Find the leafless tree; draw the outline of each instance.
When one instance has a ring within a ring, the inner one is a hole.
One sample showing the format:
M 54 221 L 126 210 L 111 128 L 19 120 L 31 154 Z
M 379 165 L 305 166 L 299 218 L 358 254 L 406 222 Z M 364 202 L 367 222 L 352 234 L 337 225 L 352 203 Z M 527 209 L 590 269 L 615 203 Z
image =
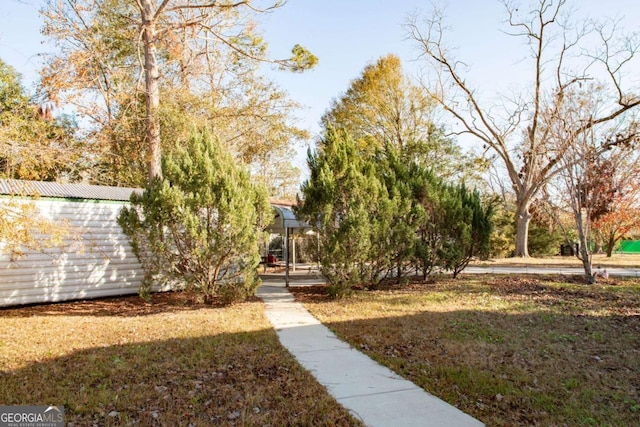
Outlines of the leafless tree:
M 618 21 L 599 23 L 592 21 L 573 22 L 567 0 L 537 0 L 529 12 L 511 1 L 501 0 L 507 15 L 507 34 L 525 40 L 529 49 L 531 77 L 526 89 L 514 96 L 502 96 L 496 104 L 486 105 L 465 77 L 468 67 L 452 55 L 445 43 L 446 33 L 443 11 L 434 9 L 433 14 L 421 19 L 416 14 L 408 19 L 407 26 L 410 37 L 418 44 L 421 54 L 419 58 L 427 63 L 432 71 L 423 81 L 424 88 L 461 126 L 459 133 L 472 135 L 485 149 L 492 152 L 503 165 L 516 198 L 516 256 L 528 257 L 528 232 L 531 204 L 543 186 L 567 166 L 563 161 L 567 152 L 575 142 L 595 129 L 609 124 L 640 105 L 640 99 L 635 92 L 638 88 L 628 87 L 626 72 L 634 63 L 640 45 L 638 34 L 621 34 Z M 597 111 L 586 119 L 572 123 L 574 127 L 566 131 L 573 137 L 559 142 L 549 134 L 555 122 L 563 123 L 567 104 L 574 101 L 565 95 L 570 91 L 579 89 L 587 84 L 595 84 L 603 98 Z
M 621 190 L 615 183 L 616 166 L 621 164 L 620 159 L 633 154 L 637 148 L 639 140 L 638 123 L 634 120 L 621 118 L 617 120 L 612 120 L 606 128 L 593 126 L 581 131 L 583 124 L 588 122 L 596 115 L 604 99 L 601 95 L 602 87 L 587 85 L 581 91 L 569 90 L 564 95 L 572 102 L 567 102 L 562 110 L 557 111 L 563 120 L 554 119 L 552 115 L 545 115 L 544 125 L 548 128 L 549 142 L 559 147 L 563 154 L 559 162 L 561 169 L 555 176 L 546 182 L 544 190 L 548 201 L 558 209 L 564 208 L 570 212 L 579 242 L 579 249 L 575 255 L 582 261 L 587 283 L 595 283 L 596 277 L 592 270 L 592 253 L 590 249 L 593 224 L 611 209 L 617 193 Z M 569 235 L 565 227 L 565 238 L 569 241 Z

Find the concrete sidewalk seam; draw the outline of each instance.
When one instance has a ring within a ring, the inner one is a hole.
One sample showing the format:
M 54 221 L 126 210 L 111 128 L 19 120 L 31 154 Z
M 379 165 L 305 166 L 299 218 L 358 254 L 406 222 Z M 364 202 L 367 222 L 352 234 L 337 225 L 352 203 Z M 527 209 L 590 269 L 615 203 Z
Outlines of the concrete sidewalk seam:
M 365 397 L 369 397 L 381 395 L 389 395 L 395 393 L 400 393 L 410 391 L 425 391 L 416 386 L 417 387 L 413 387 L 402 389 L 394 390 L 359 394 L 355 395 L 343 396 L 339 399 L 353 399 Z

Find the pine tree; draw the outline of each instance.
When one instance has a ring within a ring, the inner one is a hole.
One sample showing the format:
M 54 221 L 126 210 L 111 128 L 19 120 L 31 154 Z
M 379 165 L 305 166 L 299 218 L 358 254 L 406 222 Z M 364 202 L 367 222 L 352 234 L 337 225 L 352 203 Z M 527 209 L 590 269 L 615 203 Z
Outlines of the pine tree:
M 316 224 L 319 231 L 321 250 L 322 271 L 332 285 L 331 290 L 336 295 L 346 295 L 355 284 L 375 284 L 381 279 L 381 272 L 389 268 L 390 259 L 387 255 L 389 249 L 381 250 L 386 239 L 385 235 L 392 221 L 389 215 L 393 208 L 384 185 L 377 176 L 376 166 L 371 157 L 361 156 L 354 142 L 347 134 L 329 128 L 320 144 L 318 152 L 309 154 L 308 161 L 310 172 L 310 178 L 302 184 L 303 202 L 297 212 L 312 224 Z
M 412 193 L 411 198 L 412 202 L 411 219 L 415 233 L 412 250 L 412 260 L 417 270 L 422 272 L 423 280 L 440 264 L 438 258 L 442 242 L 441 226 L 446 214 L 441 206 L 441 195 L 445 184 L 429 170 L 414 164 L 409 166 L 408 173 Z
M 487 256 L 489 252 L 492 224 L 493 206 L 489 205 L 484 205 L 477 191 L 471 191 L 462 184 L 457 186 L 448 187 L 444 193 L 444 205 L 446 213 L 440 226 L 444 234 L 441 252 L 441 264 L 443 268 L 452 271 L 454 279 L 466 267 L 473 257 L 480 256 Z
M 120 219 L 124 229 L 132 238 L 137 253 L 147 270 L 147 286 L 162 281 L 179 282 L 201 294 L 206 302 L 218 295 L 230 300 L 241 299 L 253 294 L 258 283 L 256 269 L 259 262 L 258 239 L 270 209 L 264 189 L 251 184 L 248 170 L 236 165 L 231 155 L 206 131 L 193 133 L 186 148 L 179 148 L 163 159 L 163 179 L 153 181 L 141 196 L 132 196 L 132 208 L 123 210 Z
M 411 261 L 413 257 L 417 235 L 412 189 L 412 174 L 415 168 L 415 163 L 408 163 L 400 151 L 391 144 L 386 144 L 383 150 L 379 150 L 375 158 L 377 172 L 386 189 L 385 216 L 386 220 L 378 234 L 379 251 L 387 261 L 384 269 L 380 269 L 380 273 L 390 273 L 399 279 L 405 274 L 404 269 L 406 263 Z

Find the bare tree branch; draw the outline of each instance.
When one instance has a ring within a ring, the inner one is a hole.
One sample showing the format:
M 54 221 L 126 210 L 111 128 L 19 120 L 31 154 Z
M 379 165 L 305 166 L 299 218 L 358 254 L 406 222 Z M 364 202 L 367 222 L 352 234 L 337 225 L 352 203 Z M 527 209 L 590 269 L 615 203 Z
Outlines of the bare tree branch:
M 410 17 L 406 25 L 409 36 L 420 48 L 420 58 L 435 70 L 423 86 L 464 130 L 496 153 L 503 163 L 518 202 L 516 217 L 518 221 L 517 254 L 527 256 L 526 239 L 530 203 L 547 182 L 562 170 L 565 154 L 579 138 L 605 124 L 625 117 L 626 113 L 640 105 L 640 98 L 623 85 L 623 71 L 630 67 L 640 47 L 640 43 L 631 36 L 624 39 L 627 43 L 612 47 L 617 28 L 599 26 L 590 21 L 584 21 L 573 27 L 566 1 L 538 0 L 530 11 L 521 11 L 518 5 L 508 0 L 502 0 L 506 16 L 505 23 L 511 30 L 504 33 L 525 40 L 531 49 L 531 90 L 525 95 L 508 97 L 503 95 L 501 106 L 507 113 L 502 117 L 482 104 L 481 100 L 464 78 L 461 62 L 450 56 L 445 46 L 443 15 L 437 8 L 419 26 L 417 16 Z M 601 66 L 616 94 L 617 107 L 606 111 L 602 108 L 586 111 L 595 105 L 585 104 L 581 121 L 572 120 L 563 140 L 558 140 L 554 134 L 556 128 L 567 125 L 565 115 L 571 111 L 570 99 L 575 99 L 575 94 L 587 89 L 585 85 L 601 77 L 594 73 L 596 64 Z M 601 50 L 586 54 L 580 50 L 597 33 L 601 38 Z M 580 59 L 590 59 L 590 63 L 574 72 L 571 67 L 580 66 Z

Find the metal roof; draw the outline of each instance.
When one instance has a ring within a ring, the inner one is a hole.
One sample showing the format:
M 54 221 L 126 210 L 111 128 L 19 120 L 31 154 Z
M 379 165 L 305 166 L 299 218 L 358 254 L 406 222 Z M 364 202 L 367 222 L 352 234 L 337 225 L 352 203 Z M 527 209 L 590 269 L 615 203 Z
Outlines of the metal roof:
M 41 197 L 72 199 L 106 200 L 117 201 L 129 201 L 130 197 L 133 192 L 137 192 L 141 193 L 144 190 L 136 188 L 114 187 L 83 184 L 65 184 L 53 182 L 34 181 L 10 179 L 0 179 L 0 195 L 14 195 L 16 194 L 29 196 L 34 195 Z
M 53 198 L 91 200 L 129 201 L 132 193 L 137 192 L 141 194 L 144 190 L 140 188 L 113 187 L 83 184 L 66 184 L 50 182 L 8 179 L 0 179 L 0 195 L 12 195 L 33 196 Z M 292 206 L 283 201 L 272 200 L 271 205 L 274 211 L 274 218 L 272 223 L 265 229 L 270 232 L 284 234 L 287 227 L 293 232 L 311 229 L 310 225 L 297 219 L 292 210 Z
M 272 203 L 272 207 L 274 210 L 274 219 L 271 225 L 269 225 L 265 230 L 275 234 L 279 233 L 283 234 L 287 228 L 294 232 L 298 232 L 302 230 L 311 229 L 312 227 L 305 222 L 298 220 L 295 215 L 290 206 L 277 205 Z

